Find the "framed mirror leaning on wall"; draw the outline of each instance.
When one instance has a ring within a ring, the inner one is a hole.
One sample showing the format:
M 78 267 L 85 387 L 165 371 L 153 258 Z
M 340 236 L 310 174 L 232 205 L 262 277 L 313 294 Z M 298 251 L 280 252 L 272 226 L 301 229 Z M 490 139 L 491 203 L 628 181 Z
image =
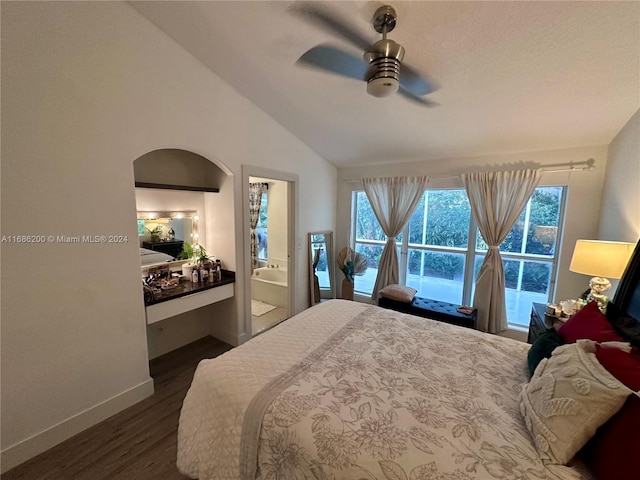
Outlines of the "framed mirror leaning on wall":
M 333 243 L 332 239 L 333 231 L 321 231 L 308 233 L 309 250 L 310 292 L 310 305 L 312 306 L 324 300 L 335 298 L 335 281 L 334 277 L 335 273 Z

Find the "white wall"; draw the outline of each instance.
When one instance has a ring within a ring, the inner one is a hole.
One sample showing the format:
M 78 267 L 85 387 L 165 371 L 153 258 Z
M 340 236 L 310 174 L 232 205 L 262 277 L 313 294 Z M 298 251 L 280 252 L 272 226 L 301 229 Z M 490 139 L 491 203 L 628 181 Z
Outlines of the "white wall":
M 429 188 L 463 188 L 463 184 L 457 175 L 467 171 L 491 170 L 512 168 L 516 165 L 531 167 L 549 165 L 568 162 L 582 162 L 590 158 L 595 160 L 595 171 L 578 171 L 563 173 L 545 173 L 539 185 L 569 185 L 564 234 L 559 250 L 560 257 L 558 282 L 556 286 L 555 299 L 574 298 L 586 288 L 585 278 L 569 272 L 568 269 L 575 241 L 581 238 L 595 238 L 597 229 L 602 189 L 607 163 L 607 146 L 596 146 L 561 150 L 523 153 L 510 155 L 447 159 L 436 161 L 370 166 L 365 169 L 359 168 L 348 168 L 338 169 L 338 218 L 336 246 L 337 251 L 348 243 L 350 217 L 351 195 L 352 190 L 362 190 L 361 182 L 345 182 L 344 179 L 360 179 L 364 177 L 373 177 L 411 175 L 430 175 Z
M 119 2 L 2 2 L 2 235 L 127 235 L 132 241 L 116 244 L 2 244 L 1 407 L 2 425 L 1 440 L 3 471 L 151 393 L 148 369 L 145 324 L 138 258 L 133 168 L 133 160 L 160 147 L 190 150 L 214 162 L 230 175 L 217 198 L 231 202 L 221 206 L 222 230 L 209 223 L 206 234 L 215 251 L 239 274 L 235 299 L 207 312 L 215 326 L 235 341 L 244 322 L 243 273 L 241 208 L 228 205 L 242 205 L 240 174 L 243 164 L 266 166 L 300 176 L 300 217 L 296 254 L 299 265 L 306 265 L 306 231 L 335 228 L 336 170 L 206 68 L 126 4 Z M 296 306 L 307 305 L 307 288 L 300 288 L 296 295 Z M 305 268 L 300 284 L 308 282 Z M 217 208 L 213 201 L 204 207 Z
M 640 237 L 640 109 L 631 118 L 610 144 L 608 150 L 608 165 L 603 192 L 603 200 L 600 212 L 598 236 L 593 238 L 616 241 L 637 242 Z
M 209 218 L 206 231 L 207 245 L 207 251 L 214 257 L 221 260 L 222 268 L 236 272 L 235 295 L 234 301 L 227 300 L 199 310 L 200 315 L 205 317 L 209 323 L 209 328 L 212 335 L 230 344 L 236 344 L 241 336 L 245 335 L 245 321 L 242 307 L 244 290 L 238 284 L 243 279 L 242 271 L 244 264 L 241 256 L 242 248 L 242 226 L 236 222 L 243 222 L 237 211 L 242 205 L 241 197 L 235 190 L 242 187 L 239 182 L 240 175 L 226 177 L 220 185 L 220 193 L 205 193 L 205 217 Z

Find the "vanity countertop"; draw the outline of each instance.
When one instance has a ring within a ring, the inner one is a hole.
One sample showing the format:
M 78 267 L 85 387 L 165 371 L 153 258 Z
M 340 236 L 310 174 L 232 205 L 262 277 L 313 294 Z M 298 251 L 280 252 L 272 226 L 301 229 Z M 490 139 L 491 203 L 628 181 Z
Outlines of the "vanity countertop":
M 235 272 L 222 269 L 222 279 L 211 283 L 205 282 L 194 283 L 190 281 L 181 281 L 176 287 L 158 292 L 154 292 L 155 299 L 151 300 L 147 300 L 145 297 L 145 305 L 148 306 L 153 305 L 177 298 L 182 297 L 211 289 L 235 282 Z

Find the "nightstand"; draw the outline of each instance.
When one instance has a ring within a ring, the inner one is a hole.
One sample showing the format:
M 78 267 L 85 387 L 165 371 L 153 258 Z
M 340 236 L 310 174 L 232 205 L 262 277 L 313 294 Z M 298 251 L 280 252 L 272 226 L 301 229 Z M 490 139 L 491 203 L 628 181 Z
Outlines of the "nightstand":
M 546 304 L 533 302 L 532 305 L 528 337 L 528 343 L 532 343 L 549 328 L 555 328 L 556 330 L 564 323 L 556 317 L 546 315 L 545 311 L 546 309 Z
M 142 241 L 142 247 L 145 248 L 161 252 L 176 258 L 179 256 L 183 248 L 183 240 L 173 240 L 171 241 L 166 241 L 152 242 Z

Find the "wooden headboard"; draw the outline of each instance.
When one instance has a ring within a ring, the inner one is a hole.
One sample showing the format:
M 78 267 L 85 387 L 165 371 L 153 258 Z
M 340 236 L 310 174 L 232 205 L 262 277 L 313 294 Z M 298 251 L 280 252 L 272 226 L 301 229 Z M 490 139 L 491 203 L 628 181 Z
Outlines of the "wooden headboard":
M 607 308 L 607 316 L 609 320 L 623 337 L 640 349 L 640 240 L 638 242 L 627 267 L 620 281 L 618 288 L 614 297 Z

